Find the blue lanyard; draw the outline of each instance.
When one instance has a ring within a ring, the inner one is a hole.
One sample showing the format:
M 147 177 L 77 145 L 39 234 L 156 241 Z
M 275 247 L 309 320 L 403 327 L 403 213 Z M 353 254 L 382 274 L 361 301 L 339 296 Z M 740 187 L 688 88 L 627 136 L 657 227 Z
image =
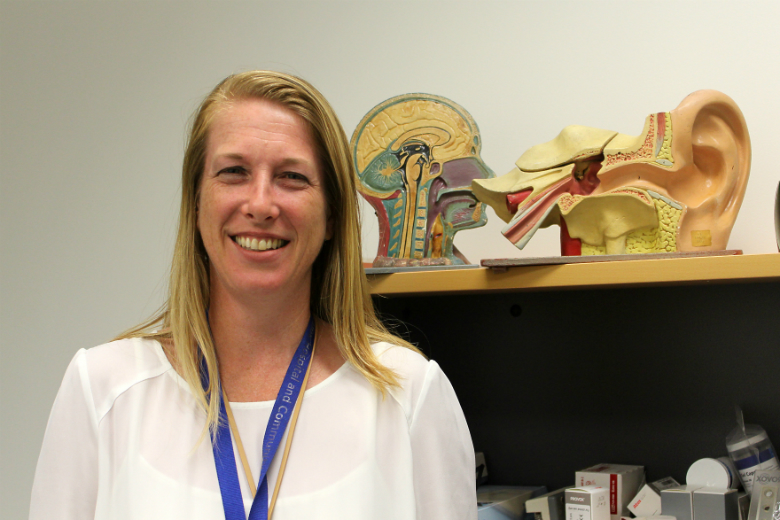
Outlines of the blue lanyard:
M 314 321 L 312 317 L 290 364 L 272 410 L 263 439 L 262 462 L 258 488 L 248 516 L 248 520 L 268 520 L 268 495 L 267 472 L 271 462 L 278 448 L 298 398 L 311 357 L 314 337 Z M 220 391 L 219 424 L 216 433 L 212 433 L 212 446 L 226 520 L 247 520 L 241 493 L 237 468 L 225 405 Z M 209 379 L 204 360 L 201 370 L 204 390 L 208 388 Z

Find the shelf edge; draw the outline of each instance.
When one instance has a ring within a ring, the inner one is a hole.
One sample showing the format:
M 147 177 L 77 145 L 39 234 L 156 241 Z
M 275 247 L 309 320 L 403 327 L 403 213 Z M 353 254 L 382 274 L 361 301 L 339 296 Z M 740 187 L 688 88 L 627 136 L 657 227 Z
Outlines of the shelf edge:
M 638 259 L 629 261 L 514 267 L 502 272 L 484 268 L 454 271 L 396 273 L 387 275 L 375 275 L 368 277 L 372 294 L 385 295 L 438 294 L 472 292 L 489 292 L 523 290 L 550 290 L 618 287 L 623 286 L 678 285 L 709 283 L 780 281 L 780 254 L 761 254 L 665 259 Z

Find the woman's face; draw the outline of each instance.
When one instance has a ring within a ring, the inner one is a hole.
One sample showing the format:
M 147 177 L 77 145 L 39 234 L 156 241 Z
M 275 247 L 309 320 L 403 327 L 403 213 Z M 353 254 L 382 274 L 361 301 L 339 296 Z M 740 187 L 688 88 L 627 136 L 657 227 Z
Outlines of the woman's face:
M 312 266 L 324 242 L 333 232 L 328 216 L 323 173 L 308 123 L 298 115 L 280 104 L 260 99 L 247 99 L 233 102 L 220 110 L 209 131 L 198 205 L 197 225 L 209 258 L 212 295 L 222 291 L 239 298 L 265 297 L 275 294 L 304 298 L 308 306 Z

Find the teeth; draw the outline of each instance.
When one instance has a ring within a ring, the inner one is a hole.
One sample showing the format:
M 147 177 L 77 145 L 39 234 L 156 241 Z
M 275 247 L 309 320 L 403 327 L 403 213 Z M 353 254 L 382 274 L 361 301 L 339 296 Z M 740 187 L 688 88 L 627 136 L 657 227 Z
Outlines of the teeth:
M 234 239 L 242 248 L 258 251 L 262 251 L 276 249 L 287 243 L 280 239 L 259 239 L 239 236 Z

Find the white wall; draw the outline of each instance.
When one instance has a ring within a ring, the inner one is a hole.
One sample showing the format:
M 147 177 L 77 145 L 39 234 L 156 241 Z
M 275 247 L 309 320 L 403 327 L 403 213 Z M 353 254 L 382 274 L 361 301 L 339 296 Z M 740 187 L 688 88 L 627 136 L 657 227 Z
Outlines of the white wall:
M 0 329 L 0 400 L 0 508 L 3 518 L 25 518 L 34 467 L 50 407 L 66 365 L 77 349 L 99 344 L 145 317 L 162 302 L 175 222 L 185 122 L 200 98 L 228 73 L 254 68 L 272 68 L 301 75 L 317 86 L 334 105 L 348 134 L 371 107 L 388 97 L 407 92 L 430 92 L 451 98 L 471 112 L 483 131 L 483 159 L 499 174 L 505 173 L 527 147 L 551 139 L 567 124 L 582 124 L 638 135 L 647 113 L 673 109 L 690 92 L 704 88 L 720 89 L 735 99 L 745 114 L 753 141 L 753 168 L 745 200 L 729 246 L 752 254 L 776 251 L 772 218 L 778 170 L 770 155 L 776 151 L 780 74 L 780 2 L 512 1 L 373 1 L 299 2 L 5 2 L 0 5 Z M 469 259 L 558 254 L 556 231 L 542 232 L 520 253 L 499 234 L 501 223 L 490 210 L 488 227 L 456 235 L 456 243 Z M 370 211 L 366 211 L 364 257 L 374 257 L 378 230 Z

